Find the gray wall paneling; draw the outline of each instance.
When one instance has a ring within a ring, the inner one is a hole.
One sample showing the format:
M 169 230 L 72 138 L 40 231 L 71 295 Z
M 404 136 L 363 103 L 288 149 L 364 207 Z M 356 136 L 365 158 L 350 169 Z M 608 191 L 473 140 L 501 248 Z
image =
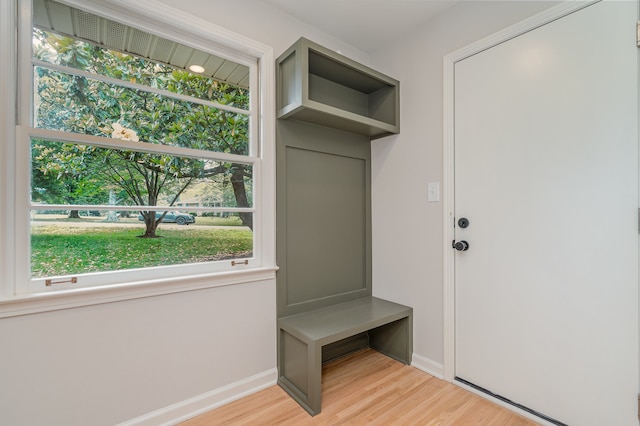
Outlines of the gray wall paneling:
M 371 295 L 371 220 L 370 145 L 367 137 L 294 120 L 278 120 L 277 135 L 277 259 L 280 269 L 278 273 L 278 316 L 286 316 L 333 304 Z

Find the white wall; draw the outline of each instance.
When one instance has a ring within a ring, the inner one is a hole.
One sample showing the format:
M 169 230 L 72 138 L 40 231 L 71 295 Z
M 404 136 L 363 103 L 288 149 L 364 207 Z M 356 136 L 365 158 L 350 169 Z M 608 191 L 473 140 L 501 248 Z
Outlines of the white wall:
M 115 424 L 210 391 L 275 367 L 275 285 L 267 281 L 182 293 L 4 319 L 0 320 L 0 425 L 106 425 Z
M 374 141 L 372 154 L 373 288 L 375 295 L 414 306 L 414 363 L 436 374 L 442 374 L 443 350 L 443 271 L 442 260 L 443 208 L 442 203 L 427 203 L 427 182 L 443 182 L 443 124 L 443 56 L 556 4 L 552 2 L 462 2 L 449 9 L 406 38 L 371 54 L 372 67 L 401 80 L 401 131 L 398 135 Z
M 302 22 L 285 13 L 263 0 L 217 0 L 213 2 L 205 0 L 158 0 L 161 2 L 198 16 L 203 19 L 273 47 L 276 58 L 300 37 L 304 37 L 321 44 L 330 49 L 339 50 L 345 55 L 364 64 L 368 64 L 368 55 L 344 42 Z

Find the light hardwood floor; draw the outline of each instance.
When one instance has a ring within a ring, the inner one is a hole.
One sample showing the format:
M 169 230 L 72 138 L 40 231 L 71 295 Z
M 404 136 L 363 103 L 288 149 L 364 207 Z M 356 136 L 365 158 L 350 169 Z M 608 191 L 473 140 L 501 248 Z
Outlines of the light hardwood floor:
M 322 387 L 322 412 L 313 418 L 276 385 L 185 422 L 181 426 L 239 425 L 438 425 L 535 425 L 535 423 L 449 383 L 431 376 L 417 369 L 400 363 L 370 349 L 366 349 L 327 364 L 323 366 Z

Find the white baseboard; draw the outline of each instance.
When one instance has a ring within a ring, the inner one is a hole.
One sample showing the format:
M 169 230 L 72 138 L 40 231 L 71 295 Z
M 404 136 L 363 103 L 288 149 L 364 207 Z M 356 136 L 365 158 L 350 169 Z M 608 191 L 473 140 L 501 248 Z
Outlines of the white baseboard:
M 116 425 L 118 426 L 143 426 L 174 425 L 211 410 L 276 384 L 277 378 L 277 369 L 274 368 L 228 385 L 196 396 L 188 399 L 154 411 Z
M 443 364 L 434 361 L 428 358 L 418 355 L 414 353 L 412 356 L 412 366 L 421 370 L 439 379 L 443 379 Z

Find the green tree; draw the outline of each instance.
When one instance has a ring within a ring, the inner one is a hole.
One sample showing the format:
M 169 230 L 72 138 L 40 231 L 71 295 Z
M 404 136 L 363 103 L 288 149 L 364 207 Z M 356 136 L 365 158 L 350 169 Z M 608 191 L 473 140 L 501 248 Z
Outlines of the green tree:
M 32 144 L 32 170 L 31 197 L 34 202 L 53 204 L 104 204 L 108 198 L 104 189 L 104 181 L 98 176 L 90 176 L 85 171 L 86 167 L 83 161 L 79 159 L 78 153 L 71 148 L 72 155 L 67 156 L 67 160 L 60 156 L 56 146 L 47 141 L 37 140 Z M 70 210 L 69 218 L 79 218 L 78 210 Z M 50 161 L 53 157 L 57 161 Z
M 36 122 L 39 127 L 167 145 L 244 155 L 248 154 L 248 116 L 234 113 L 193 102 L 189 102 L 103 82 L 99 80 L 70 74 L 39 66 L 36 70 Z M 64 183 L 90 181 L 107 191 L 105 183 L 120 187 L 132 205 L 156 206 L 162 198 L 172 206 L 187 187 L 199 179 L 221 177 L 223 186 L 232 188 L 236 207 L 249 207 L 251 203 L 251 187 L 252 167 L 239 163 L 218 163 L 188 158 L 54 142 L 36 146 L 40 153 L 33 156 L 33 168 L 42 188 L 53 188 Z M 247 90 L 140 58 L 116 52 L 56 34 L 34 30 L 34 54 L 38 59 L 126 81 L 130 81 L 223 104 L 246 108 L 250 102 Z M 155 211 L 141 211 L 147 225 L 143 237 L 155 237 L 157 228 L 164 216 L 156 219 Z M 252 228 L 252 214 L 241 214 L 242 223 Z

